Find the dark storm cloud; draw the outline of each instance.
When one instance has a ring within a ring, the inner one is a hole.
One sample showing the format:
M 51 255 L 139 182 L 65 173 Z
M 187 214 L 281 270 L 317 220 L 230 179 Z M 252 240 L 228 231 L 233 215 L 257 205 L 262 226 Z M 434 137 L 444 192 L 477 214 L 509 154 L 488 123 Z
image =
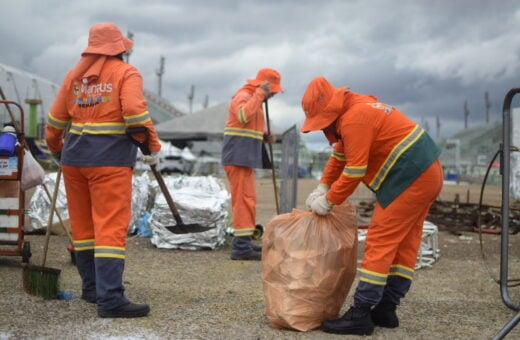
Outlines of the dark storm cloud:
M 157 69 L 161 55 L 165 57 L 165 70 L 162 79 L 162 95 L 184 111 L 188 106 L 187 95 L 191 86 L 195 86 L 195 109 L 200 109 L 205 97 L 209 95 L 210 105 L 228 101 L 236 90 L 261 67 L 269 66 L 280 70 L 285 91 L 272 99 L 272 118 L 279 127 L 303 123 L 300 100 L 308 82 L 315 76 L 324 75 L 336 86 L 350 85 L 353 91 L 372 94 L 407 113 L 418 123 L 428 122 L 431 134 L 436 137 L 436 118 L 441 120 L 440 137 L 448 137 L 464 127 L 464 101 L 468 102 L 471 126 L 485 122 L 484 92 L 489 92 L 494 122 L 500 120 L 502 100 L 506 92 L 519 84 L 520 5 L 513 1 L 368 1 L 211 1 L 207 0 L 163 1 L 112 0 L 70 1 L 48 0 L 44 2 L 23 0 L 3 0 L 0 38 L 5 47 L 0 52 L 0 62 L 35 73 L 59 83 L 67 70 L 76 62 L 86 45 L 89 27 L 96 22 L 113 21 L 125 32 L 132 31 L 136 45 L 129 60 L 142 72 L 147 90 L 158 91 Z M 310 133 L 303 138 L 310 143 L 316 141 L 321 148 L 325 140 L 320 133 Z

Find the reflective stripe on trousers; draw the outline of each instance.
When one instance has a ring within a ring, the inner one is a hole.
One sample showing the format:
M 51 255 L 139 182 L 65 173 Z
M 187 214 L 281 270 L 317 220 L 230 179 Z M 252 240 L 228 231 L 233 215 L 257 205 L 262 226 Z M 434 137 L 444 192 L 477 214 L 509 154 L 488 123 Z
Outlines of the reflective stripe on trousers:
M 256 221 L 256 182 L 254 170 L 253 168 L 229 165 L 225 165 L 224 168 L 226 172 L 231 192 L 232 214 L 232 220 L 234 232 L 234 236 L 252 236 L 255 229 Z
M 83 289 L 91 290 L 94 281 L 99 310 L 106 310 L 116 308 L 128 302 L 124 295 L 124 289 L 122 281 L 124 269 L 126 238 L 131 217 L 132 167 L 75 167 L 62 165 L 70 218 L 75 248 L 78 247 L 78 257 L 79 261 L 78 270 L 82 279 Z
M 430 207 L 437 197 L 442 189 L 443 179 L 442 169 L 438 159 L 416 180 L 389 205 L 383 209 L 378 203 L 376 205 L 365 243 L 365 250 L 360 272 L 360 280 L 354 297 L 355 303 L 374 305 L 378 303 L 383 296 L 383 291 L 387 290 L 392 295 L 394 300 L 404 297 L 409 289 L 415 267 L 418 251 L 421 243 L 423 226 Z

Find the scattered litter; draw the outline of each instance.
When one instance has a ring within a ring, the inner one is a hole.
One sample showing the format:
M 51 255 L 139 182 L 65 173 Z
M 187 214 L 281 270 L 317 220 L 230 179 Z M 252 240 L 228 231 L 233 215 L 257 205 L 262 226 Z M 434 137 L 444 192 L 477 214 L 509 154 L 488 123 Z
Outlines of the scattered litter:
M 438 243 L 438 227 L 434 224 L 426 220 L 423 225 L 423 231 L 421 245 L 418 253 L 416 265 L 415 270 L 419 269 L 432 266 L 440 256 L 440 251 Z M 369 229 L 363 225 L 358 225 L 358 242 L 364 242 L 368 233 Z
M 71 300 L 77 297 L 76 296 L 74 293 L 66 291 L 60 291 L 59 293 L 58 291 L 57 298 L 59 300 Z
M 459 240 L 464 241 L 472 241 L 473 239 L 473 237 L 471 236 L 460 235 L 459 238 Z

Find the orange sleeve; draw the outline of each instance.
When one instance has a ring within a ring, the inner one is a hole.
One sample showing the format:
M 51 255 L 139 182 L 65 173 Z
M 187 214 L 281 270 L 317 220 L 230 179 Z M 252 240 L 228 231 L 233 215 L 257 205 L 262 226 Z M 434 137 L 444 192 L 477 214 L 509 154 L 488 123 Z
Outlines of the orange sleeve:
M 68 87 L 67 87 L 69 75 L 67 75 L 48 113 L 45 129 L 45 137 L 47 145 L 50 151 L 54 153 L 61 152 L 63 145 L 63 140 L 64 132 L 68 125 L 71 119 L 67 105 L 67 97 Z
M 142 77 L 136 68 L 131 67 L 127 72 L 122 83 L 120 93 L 121 109 L 126 122 L 129 127 L 145 126 L 149 132 L 149 140 L 148 145 L 151 152 L 158 152 L 162 148 L 152 120 L 148 111 L 145 97 L 143 91 L 143 82 Z M 134 137 L 140 140 L 144 140 L 144 136 L 136 136 Z
M 331 186 L 327 194 L 327 199 L 334 204 L 340 204 L 352 194 L 360 182 L 364 179 L 367 169 L 370 152 L 375 136 L 375 131 L 372 123 L 367 120 L 363 112 L 358 109 L 354 109 L 346 114 L 350 115 L 343 118 L 340 127 L 340 133 L 342 137 L 343 152 L 345 156 L 345 165 L 339 178 Z M 354 117 L 354 119 L 349 119 L 349 116 Z
M 324 169 L 320 182 L 329 186 L 330 187 L 338 178 L 341 174 L 345 164 L 345 159 L 344 155 L 343 144 L 341 140 L 334 145 L 334 149 L 329 158 Z
M 251 97 L 245 92 L 238 92 L 231 102 L 230 112 L 235 115 L 240 124 L 244 125 L 256 119 L 256 117 L 259 113 L 263 115 L 262 104 L 265 99 L 265 91 L 258 87 L 255 91 Z
M 48 125 L 46 125 L 45 135 L 48 148 L 52 153 L 56 153 L 61 152 L 61 151 L 63 147 L 63 130 L 59 130 Z

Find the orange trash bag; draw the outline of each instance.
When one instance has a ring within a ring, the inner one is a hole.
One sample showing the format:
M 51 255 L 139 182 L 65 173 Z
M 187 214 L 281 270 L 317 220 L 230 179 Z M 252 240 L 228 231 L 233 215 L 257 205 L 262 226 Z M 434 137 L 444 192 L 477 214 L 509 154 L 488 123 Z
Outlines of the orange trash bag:
M 336 318 L 347 296 L 356 274 L 357 266 L 357 222 L 355 208 L 346 200 L 343 204 L 334 206 L 330 214 L 325 216 L 319 216 L 310 211 L 294 209 L 291 213 L 276 216 L 267 224 L 262 244 L 262 273 L 263 287 L 266 304 L 266 314 L 269 324 L 275 328 L 288 328 L 300 331 L 308 331 L 319 327 L 324 320 Z

